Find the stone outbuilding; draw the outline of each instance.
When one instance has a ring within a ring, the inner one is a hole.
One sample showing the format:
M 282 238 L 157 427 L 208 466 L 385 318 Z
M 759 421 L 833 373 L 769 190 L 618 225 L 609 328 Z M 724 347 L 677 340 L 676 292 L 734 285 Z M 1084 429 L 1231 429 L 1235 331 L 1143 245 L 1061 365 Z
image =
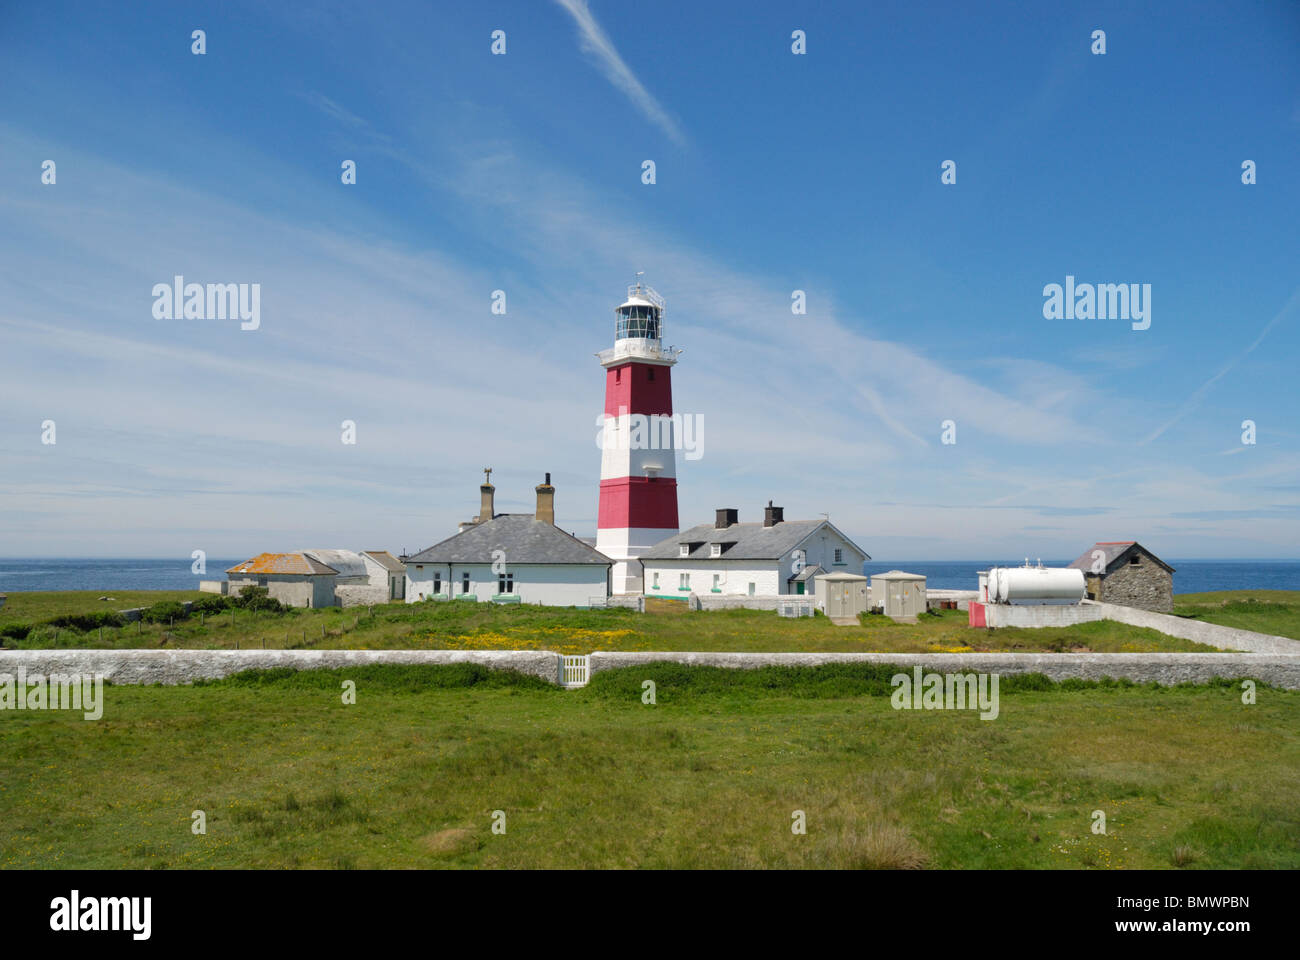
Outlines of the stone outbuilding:
M 339 571 L 301 552 L 288 553 L 263 553 L 227 570 L 227 594 L 235 597 L 243 586 L 265 586 L 270 597 L 291 606 L 316 608 L 334 606 L 336 582 Z
M 1084 571 L 1087 599 L 1133 607 L 1166 614 L 1173 612 L 1172 576 L 1176 570 L 1135 541 L 1096 542 L 1069 566 Z

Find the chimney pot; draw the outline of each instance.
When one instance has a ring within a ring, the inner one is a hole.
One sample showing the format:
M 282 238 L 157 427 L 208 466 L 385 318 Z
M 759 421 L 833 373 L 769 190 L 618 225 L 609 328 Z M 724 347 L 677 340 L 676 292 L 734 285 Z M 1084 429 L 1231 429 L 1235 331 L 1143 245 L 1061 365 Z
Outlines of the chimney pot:
M 773 506 L 771 499 L 765 509 L 764 527 L 772 527 L 783 522 L 783 507 Z

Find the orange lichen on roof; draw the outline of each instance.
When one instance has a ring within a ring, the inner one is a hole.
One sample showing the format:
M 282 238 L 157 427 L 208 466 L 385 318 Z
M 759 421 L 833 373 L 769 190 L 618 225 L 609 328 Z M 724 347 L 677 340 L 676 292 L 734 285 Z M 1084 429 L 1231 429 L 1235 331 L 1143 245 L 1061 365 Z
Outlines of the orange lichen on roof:
M 312 559 L 302 553 L 263 553 L 251 559 L 228 569 L 226 574 L 283 574 L 306 575 L 327 575 L 338 574 L 335 569 Z

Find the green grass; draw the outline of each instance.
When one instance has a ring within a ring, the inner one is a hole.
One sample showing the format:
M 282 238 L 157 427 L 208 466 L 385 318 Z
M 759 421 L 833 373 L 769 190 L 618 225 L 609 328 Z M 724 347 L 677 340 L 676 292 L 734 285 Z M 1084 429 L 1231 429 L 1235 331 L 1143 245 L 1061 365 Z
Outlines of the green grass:
M 180 602 L 197 600 L 206 595 L 197 591 L 180 590 L 176 591 L 105 590 L 101 591 L 48 591 L 10 592 L 4 606 L 0 608 L 0 627 L 12 623 L 38 623 L 58 616 L 146 607 L 160 601 L 171 600 Z M 100 597 L 114 598 L 105 602 Z
M 38 628 L 29 637 L 3 639 L 10 647 L 227 648 L 464 649 L 468 650 L 541 649 L 580 655 L 593 651 L 922 652 L 1006 651 L 1017 652 L 1142 652 L 1209 651 L 1215 648 L 1112 621 L 1097 621 L 1068 627 L 979 629 L 968 628 L 966 612 L 950 611 L 922 615 L 915 624 L 898 624 L 883 616 L 864 616 L 862 626 L 836 627 L 825 617 L 785 619 L 770 611 L 743 610 L 692 612 L 677 604 L 672 612 L 643 614 L 621 609 L 586 610 L 518 605 L 452 602 L 313 610 L 297 609 L 282 613 L 239 611 L 195 617 L 169 625 L 132 624 L 99 630 Z M 63 612 L 53 600 L 24 603 L 48 614 Z M 148 596 L 136 594 L 136 603 L 148 602 Z
M 107 687 L 104 719 L 90 723 L 71 713 L 0 713 L 0 866 L 8 868 L 583 867 L 1282 868 L 1300 868 L 1300 693 L 1260 688 L 1256 705 L 1244 706 L 1233 684 L 1162 688 L 1004 677 L 999 718 L 984 722 L 972 711 L 892 711 L 887 670 L 865 666 L 735 671 L 658 664 L 597 674 L 584 690 L 564 691 L 532 678 L 473 667 L 372 667 L 343 671 L 261 671 L 191 687 Z M 357 703 L 346 707 L 339 697 L 343 678 L 357 682 Z M 207 812 L 207 835 L 190 833 L 195 809 Z M 645 679 L 657 683 L 657 705 L 640 702 Z M 1096 809 L 1107 813 L 1107 835 L 1090 832 Z M 807 815 L 807 836 L 791 834 L 796 809 Z M 505 812 L 506 834 L 490 829 L 497 809 Z
M 1251 591 L 1230 591 L 1175 595 L 1175 614 L 1212 623 L 1266 634 L 1282 636 L 1300 640 L 1300 591 L 1255 590 Z

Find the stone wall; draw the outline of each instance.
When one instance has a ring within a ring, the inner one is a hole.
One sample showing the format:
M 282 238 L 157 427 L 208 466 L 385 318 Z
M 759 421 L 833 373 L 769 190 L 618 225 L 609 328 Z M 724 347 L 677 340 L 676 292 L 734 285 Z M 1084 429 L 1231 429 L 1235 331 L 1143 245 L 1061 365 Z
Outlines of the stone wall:
M 927 671 L 1011 674 L 1031 672 L 1042 673 L 1055 680 L 1117 678 L 1168 685 L 1181 682 L 1204 683 L 1216 677 L 1248 677 L 1288 689 L 1300 689 L 1300 654 L 1218 654 L 1204 653 L 1144 654 L 1062 654 L 988 653 L 954 654 L 854 653 L 731 653 L 637 652 L 593 653 L 588 657 L 591 674 L 599 671 L 666 661 L 689 665 L 752 669 L 765 666 L 814 666 L 832 663 L 869 663 L 895 665 L 906 670 L 917 664 Z
M 476 663 L 492 669 L 511 669 L 558 683 L 561 655 L 545 651 L 310 650 L 121 650 L 61 649 L 53 650 L 0 650 L 0 673 L 13 673 L 22 666 L 28 675 L 75 672 L 101 675 L 117 684 L 184 684 L 199 679 L 215 679 L 245 670 L 284 667 L 295 669 L 335 669 L 374 664 L 427 664 Z
M 335 587 L 335 596 L 337 604 L 342 607 L 348 607 L 366 605 L 380 605 L 390 602 L 389 587 L 385 584 L 377 586 L 365 585 L 340 585 Z
M 1086 576 L 1088 592 L 1096 591 L 1095 599 L 1100 602 L 1128 606 L 1167 614 L 1173 612 L 1172 589 L 1172 576 L 1164 567 L 1139 552 L 1135 554 L 1140 562 L 1133 564 L 1126 561 L 1101 578 Z
M 1271 653 L 1300 654 L 1300 641 L 1282 636 L 1267 635 L 1186 618 L 1157 613 L 1123 605 L 1085 601 L 1083 605 L 1099 608 L 1104 618 L 1137 626 L 1150 628 L 1168 635 L 1203 643 L 1224 650 L 1235 650 L 1261 654 Z

